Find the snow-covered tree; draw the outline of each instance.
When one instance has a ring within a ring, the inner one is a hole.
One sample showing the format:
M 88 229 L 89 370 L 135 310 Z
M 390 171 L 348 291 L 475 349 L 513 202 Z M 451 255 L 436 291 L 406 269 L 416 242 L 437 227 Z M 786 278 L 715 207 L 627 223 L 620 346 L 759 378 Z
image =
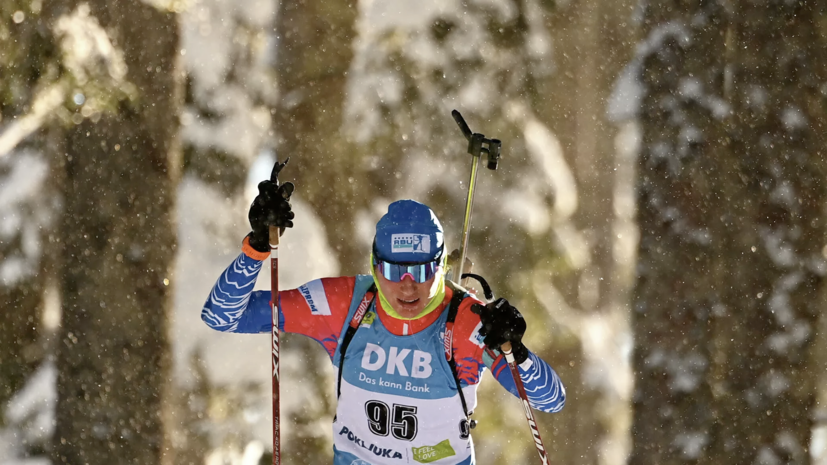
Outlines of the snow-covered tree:
M 637 81 L 643 89 L 639 112 L 642 139 L 637 169 L 638 222 L 640 234 L 635 295 L 632 306 L 632 325 L 635 341 L 634 356 L 635 390 L 633 399 L 634 417 L 632 426 L 633 448 L 630 462 L 645 464 L 676 464 L 708 457 L 704 451 L 709 442 L 708 432 L 713 420 L 712 393 L 706 381 L 710 371 L 711 321 L 722 303 L 718 285 L 726 280 L 725 271 L 716 268 L 721 237 L 728 233 L 721 227 L 716 208 L 729 208 L 721 192 L 729 158 L 724 137 L 724 119 L 729 115 L 724 90 L 726 13 L 719 2 L 669 2 L 648 5 L 643 14 L 644 39 L 626 77 Z
M 726 87 L 733 112 L 727 127 L 729 147 L 724 163 L 718 165 L 716 182 L 726 182 L 713 216 L 723 223 L 727 235 L 719 238 L 722 249 L 715 266 L 726 270 L 726 280 L 716 285 L 724 305 L 713 314 L 714 340 L 709 348 L 711 368 L 707 382 L 714 399 L 716 423 L 708 454 L 719 463 L 809 463 L 819 370 L 813 350 L 820 316 L 823 312 L 827 261 L 824 248 L 827 220 L 824 207 L 827 202 L 827 116 L 824 105 L 824 90 L 827 83 L 827 38 L 821 25 L 826 12 L 824 2 L 742 1 L 734 4 L 728 48 L 730 54 L 731 80 Z
M 643 12 L 645 37 L 628 72 L 639 82 L 642 141 L 637 180 L 640 235 L 638 279 L 633 306 L 635 388 L 632 464 L 716 463 L 808 463 L 817 374 L 810 361 L 818 316 L 823 305 L 825 204 L 824 113 L 822 105 L 827 43 L 818 28 L 822 8 L 811 2 L 680 2 L 645 2 Z

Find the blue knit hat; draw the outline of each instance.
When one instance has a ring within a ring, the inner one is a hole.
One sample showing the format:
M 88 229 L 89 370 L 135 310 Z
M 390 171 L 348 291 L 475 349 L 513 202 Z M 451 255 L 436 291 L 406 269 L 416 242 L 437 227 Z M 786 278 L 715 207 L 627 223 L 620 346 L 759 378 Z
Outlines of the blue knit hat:
M 444 248 L 443 239 L 443 228 L 433 211 L 425 205 L 412 200 L 400 200 L 390 204 L 387 213 L 379 221 L 376 226 L 376 233 L 374 241 L 374 254 L 377 259 L 394 263 L 424 263 L 433 261 L 441 257 Z

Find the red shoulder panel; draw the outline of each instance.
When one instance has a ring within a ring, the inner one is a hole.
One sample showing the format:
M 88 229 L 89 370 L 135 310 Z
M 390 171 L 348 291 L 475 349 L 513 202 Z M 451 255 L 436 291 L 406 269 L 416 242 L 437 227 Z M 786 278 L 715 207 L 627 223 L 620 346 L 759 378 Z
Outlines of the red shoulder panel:
M 335 277 L 314 280 L 294 289 L 279 292 L 280 307 L 284 320 L 284 331 L 306 335 L 322 343 L 330 355 L 335 351 L 340 333 L 346 319 L 354 291 L 356 277 Z

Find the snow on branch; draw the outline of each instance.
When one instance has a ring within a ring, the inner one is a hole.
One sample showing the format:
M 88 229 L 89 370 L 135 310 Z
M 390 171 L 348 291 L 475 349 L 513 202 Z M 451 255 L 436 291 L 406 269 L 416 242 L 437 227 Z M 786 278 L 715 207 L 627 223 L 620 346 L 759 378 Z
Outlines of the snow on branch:
M 63 102 L 65 91 L 62 85 L 56 84 L 41 91 L 36 97 L 29 113 L 13 121 L 0 135 L 0 157 L 4 156 L 13 150 L 17 145 L 34 132 L 38 130 L 47 118 Z
M 126 81 L 127 67 L 122 51 L 114 46 L 107 33 L 90 13 L 90 6 L 83 2 L 72 13 L 59 17 L 54 24 L 55 37 L 60 41 L 61 65 L 69 72 L 53 82 L 39 82 L 41 89 L 36 95 L 29 112 L 13 121 L 0 135 L 0 157 L 9 153 L 20 143 L 45 124 L 72 92 L 75 105 L 81 106 L 81 116 L 86 117 L 98 113 L 118 101 L 135 95 L 135 86 Z

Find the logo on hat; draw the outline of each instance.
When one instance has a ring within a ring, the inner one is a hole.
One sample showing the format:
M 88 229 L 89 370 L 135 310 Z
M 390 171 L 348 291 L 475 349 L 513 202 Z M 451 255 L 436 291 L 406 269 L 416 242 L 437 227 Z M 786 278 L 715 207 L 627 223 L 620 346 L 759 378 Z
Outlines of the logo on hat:
M 431 254 L 431 239 L 429 235 L 408 233 L 410 234 L 391 234 L 391 253 L 420 253 Z

